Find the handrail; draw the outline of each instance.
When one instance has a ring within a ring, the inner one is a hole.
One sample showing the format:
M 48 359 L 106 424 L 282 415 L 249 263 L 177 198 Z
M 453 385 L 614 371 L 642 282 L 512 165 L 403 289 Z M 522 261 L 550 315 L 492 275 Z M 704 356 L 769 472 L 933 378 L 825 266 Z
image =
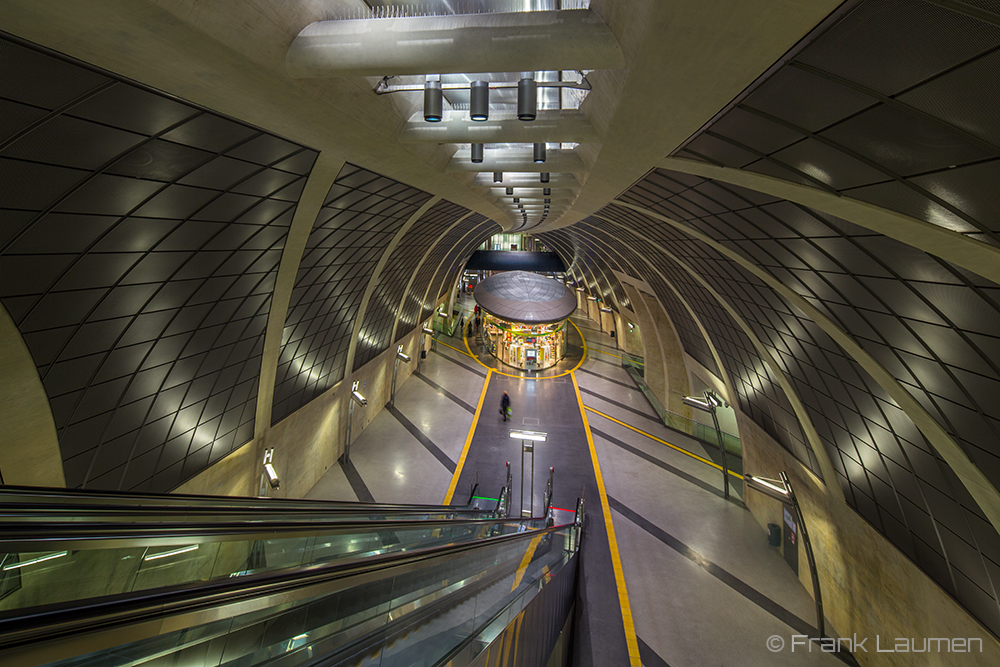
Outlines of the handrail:
M 26 503 L 25 499 L 11 500 L 6 497 L 22 495 L 37 499 L 43 504 L 42 500 L 49 499 L 65 508 L 67 499 L 78 499 L 82 505 L 87 505 L 86 500 L 94 501 L 94 507 L 116 507 L 108 503 L 108 499 L 122 501 L 121 506 L 133 509 L 142 508 L 146 509 L 164 506 L 188 506 L 194 508 L 203 504 L 215 509 L 230 507 L 244 509 L 252 507 L 265 507 L 271 509 L 278 507 L 331 510 L 340 507 L 351 509 L 363 508 L 377 513 L 381 510 L 418 510 L 457 511 L 468 508 L 464 505 L 435 505 L 376 503 L 363 503 L 352 501 L 313 500 L 281 498 L 266 498 L 239 496 L 223 496 L 188 494 L 159 494 L 120 492 L 85 489 L 67 489 L 48 487 L 0 486 L 0 507 L 9 502 Z
M 508 542 L 530 540 L 572 527 L 567 524 L 538 530 L 491 537 L 471 543 L 453 544 L 409 551 L 374 555 L 348 561 L 251 574 L 245 576 L 151 590 L 136 594 L 122 594 L 89 599 L 82 603 L 61 603 L 17 611 L 17 616 L 0 617 L 0 648 L 6 649 L 44 640 L 67 638 L 79 632 L 92 632 L 95 628 L 106 629 L 111 626 L 135 625 L 155 619 L 202 611 L 213 606 L 226 605 L 234 614 L 246 612 L 239 603 L 247 600 L 279 595 L 284 602 L 290 601 L 289 592 L 297 592 L 296 600 L 313 594 L 309 589 L 391 568 L 414 568 L 436 559 L 450 559 Z M 145 624 L 144 630 L 156 634 L 159 624 Z
M 622 354 L 622 365 L 636 383 L 664 425 L 668 428 L 686 434 L 715 449 L 719 447 L 715 428 L 666 409 L 648 387 L 633 358 L 643 359 L 634 355 Z M 722 431 L 720 435 L 725 447 L 727 454 L 742 458 L 742 449 L 739 436 Z
M 143 546 L 135 542 L 156 542 L 166 545 L 172 542 L 190 544 L 202 541 L 225 541 L 218 538 L 230 538 L 249 541 L 277 537 L 288 538 L 315 535 L 338 535 L 349 533 L 385 532 L 417 528 L 431 530 L 436 528 L 477 527 L 509 523 L 541 522 L 545 517 L 531 517 L 515 521 L 505 518 L 492 518 L 461 520 L 398 521 L 347 521 L 325 522 L 310 521 L 294 522 L 242 522 L 206 525 L 193 523 L 157 524 L 146 526 L 139 524 L 48 524 L 8 527 L 1 522 L 0 551 L 21 552 L 48 551 L 66 548 L 110 548 L 118 546 Z M 122 545 L 117 542 L 129 542 Z

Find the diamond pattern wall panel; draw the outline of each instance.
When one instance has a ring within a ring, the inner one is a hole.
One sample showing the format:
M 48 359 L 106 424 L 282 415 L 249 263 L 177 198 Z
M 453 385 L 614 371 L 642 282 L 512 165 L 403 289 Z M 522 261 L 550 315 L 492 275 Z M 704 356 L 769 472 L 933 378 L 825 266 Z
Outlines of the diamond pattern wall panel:
M 380 275 L 370 298 L 361 329 L 354 364 L 356 370 L 389 348 L 391 333 L 397 319 L 402 317 L 400 306 L 404 291 L 420 260 L 445 229 L 470 211 L 446 200 L 441 200 L 429 208 L 405 233 L 391 254 Z M 410 314 L 410 321 L 400 320 L 400 326 L 408 332 L 417 323 Z
M 338 175 L 315 222 L 303 254 L 292 293 L 282 337 L 271 420 L 276 423 L 339 382 L 344 376 L 351 335 L 361 300 L 377 264 L 397 231 L 432 195 L 354 165 L 346 164 Z
M 575 263 L 569 270 L 571 275 L 589 276 L 595 288 L 591 293 L 601 299 L 602 304 L 613 306 L 621 304 L 625 307 L 631 307 L 626 297 L 623 303 L 620 299 L 624 296 L 624 292 L 613 270 L 622 270 L 616 260 L 602 247 L 598 247 L 591 243 L 587 245 L 587 239 L 577 238 L 582 234 L 578 225 L 569 229 L 559 230 L 548 235 L 546 239 L 562 256 L 570 259 L 570 264 Z M 592 252 L 586 252 L 581 248 L 581 244 L 586 244 Z M 587 283 L 587 280 L 582 278 L 582 282 Z
M 462 236 L 487 221 L 486 217 L 480 214 L 472 214 L 447 232 L 434 243 L 410 284 L 400 312 L 396 338 L 396 342 L 409 333 L 418 323 L 423 321 L 433 313 L 434 303 L 430 288 L 439 266 L 447 253 Z
M 0 57 L 5 65 L 0 76 L 0 298 L 25 338 L 50 401 L 69 487 L 167 492 L 252 438 L 263 340 L 278 262 L 297 202 L 317 152 L 85 65 L 0 37 Z
M 904 244 L 814 210 L 722 183 L 657 169 L 620 198 L 683 221 L 748 258 L 819 309 L 887 369 L 954 438 L 992 483 L 1000 486 L 1000 408 L 990 399 L 1000 391 L 1000 286 Z M 996 633 L 1000 628 L 995 583 L 1000 575 L 1000 538 L 959 480 L 911 422 L 873 379 L 810 319 L 788 305 L 758 279 L 701 242 L 647 216 L 612 205 L 612 215 L 688 260 L 741 314 L 780 362 L 823 440 L 849 504 Z
M 593 219 L 587 219 L 565 229 L 566 233 L 579 234 L 582 240 L 580 245 L 587 253 L 599 248 L 605 248 L 618 257 L 621 266 L 631 268 L 622 272 L 639 277 L 648 284 L 669 314 L 685 351 L 708 370 L 718 375 L 719 371 L 707 342 L 690 314 L 656 271 L 652 270 L 643 257 L 629 244 L 624 242 L 616 230 L 609 230 L 607 223 Z
M 863 0 L 830 26 L 818 28 L 787 63 L 752 85 L 750 94 L 690 139 L 674 155 L 740 168 L 813 186 L 885 207 L 995 245 L 1000 243 L 1000 197 L 995 184 L 1000 176 L 1000 126 L 996 121 L 996 100 L 992 93 L 1000 84 L 1000 10 L 995 3 L 969 3 L 982 12 L 982 21 L 961 11 L 961 1 L 950 7 L 921 0 Z
M 432 288 L 437 284 L 437 299 L 443 297 L 456 282 L 458 272 L 463 270 L 466 263 L 474 251 L 492 235 L 501 231 L 502 227 L 494 221 L 487 219 L 478 226 L 475 232 L 467 236 L 464 241 L 460 241 L 451 248 L 446 257 L 432 283 Z

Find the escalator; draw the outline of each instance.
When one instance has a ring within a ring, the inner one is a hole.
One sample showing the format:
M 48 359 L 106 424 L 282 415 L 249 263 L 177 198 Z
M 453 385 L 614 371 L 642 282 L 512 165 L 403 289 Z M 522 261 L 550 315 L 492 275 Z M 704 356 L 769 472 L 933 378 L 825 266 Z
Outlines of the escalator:
M 414 665 L 547 664 L 572 614 L 583 501 L 563 525 L 554 525 L 553 513 L 515 520 L 506 517 L 509 485 L 495 507 L 457 506 L 390 505 L 196 496 L 163 496 L 4 488 L 0 495 L 0 664 L 102 667 L 137 665 L 148 667 L 211 665 L 367 665 L 383 667 Z

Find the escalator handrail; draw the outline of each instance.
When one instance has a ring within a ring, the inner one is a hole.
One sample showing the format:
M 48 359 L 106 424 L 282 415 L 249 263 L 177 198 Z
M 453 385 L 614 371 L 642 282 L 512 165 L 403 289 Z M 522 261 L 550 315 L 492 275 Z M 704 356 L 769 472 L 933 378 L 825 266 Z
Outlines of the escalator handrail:
M 362 577 L 386 568 L 417 568 L 434 559 L 454 558 L 509 542 L 527 541 L 563 530 L 572 530 L 572 523 L 542 529 L 492 537 L 470 543 L 453 544 L 371 556 L 347 561 L 265 572 L 238 577 L 89 599 L 75 603 L 61 603 L 19 610 L 0 614 L 0 651 L 26 646 L 34 642 L 67 639 L 80 632 L 90 633 L 99 629 L 147 623 L 153 620 L 188 613 L 202 612 L 213 607 L 232 606 L 236 615 L 240 603 L 252 599 L 298 591 L 301 598 L 309 595 L 308 589 L 353 577 Z
M 346 533 L 384 532 L 417 528 L 431 530 L 436 528 L 477 527 L 533 521 L 544 522 L 544 517 L 522 519 L 496 518 L 417 521 L 378 521 L 364 520 L 324 522 L 320 521 L 249 521 L 203 524 L 188 522 L 149 524 L 84 524 L 71 522 L 64 524 L 41 523 L 34 526 L 8 526 L 0 522 L 0 551 L 19 552 L 49 551 L 70 548 L 78 549 L 85 545 L 89 548 L 115 548 L 117 542 L 124 542 L 123 546 L 138 546 L 127 542 L 180 541 L 216 541 L 220 538 L 251 540 L 272 539 L 279 535 L 283 538 L 336 535 Z
M 186 506 L 206 506 L 218 508 L 228 507 L 245 509 L 255 507 L 276 508 L 331 509 L 339 507 L 350 508 L 362 507 L 372 510 L 457 510 L 468 509 L 468 505 L 399 504 L 350 502 L 346 501 L 290 499 L 286 498 L 199 495 L 191 494 L 153 494 L 80 489 L 63 489 L 51 487 L 31 487 L 3 485 L 0 489 L 0 505 L 31 503 L 31 498 L 35 498 L 38 506 L 58 503 L 64 507 L 68 500 L 77 499 L 81 506 L 88 506 L 92 500 L 95 506 L 146 508 Z M 51 503 L 42 501 L 50 498 Z

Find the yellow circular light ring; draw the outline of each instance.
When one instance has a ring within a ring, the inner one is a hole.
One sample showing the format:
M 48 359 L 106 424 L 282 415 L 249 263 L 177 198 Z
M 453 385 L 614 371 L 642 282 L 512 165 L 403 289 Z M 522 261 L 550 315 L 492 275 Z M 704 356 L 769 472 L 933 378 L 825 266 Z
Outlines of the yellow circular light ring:
M 579 368 L 586 359 L 588 351 L 585 339 L 579 327 L 570 320 L 565 320 L 575 328 L 580 336 L 583 346 L 583 354 L 578 364 L 571 369 L 555 375 L 540 377 L 526 377 L 503 372 L 485 364 L 473 353 L 467 337 L 463 330 L 463 340 L 469 355 L 478 363 L 485 368 L 494 373 L 518 379 L 538 381 L 568 376 Z

